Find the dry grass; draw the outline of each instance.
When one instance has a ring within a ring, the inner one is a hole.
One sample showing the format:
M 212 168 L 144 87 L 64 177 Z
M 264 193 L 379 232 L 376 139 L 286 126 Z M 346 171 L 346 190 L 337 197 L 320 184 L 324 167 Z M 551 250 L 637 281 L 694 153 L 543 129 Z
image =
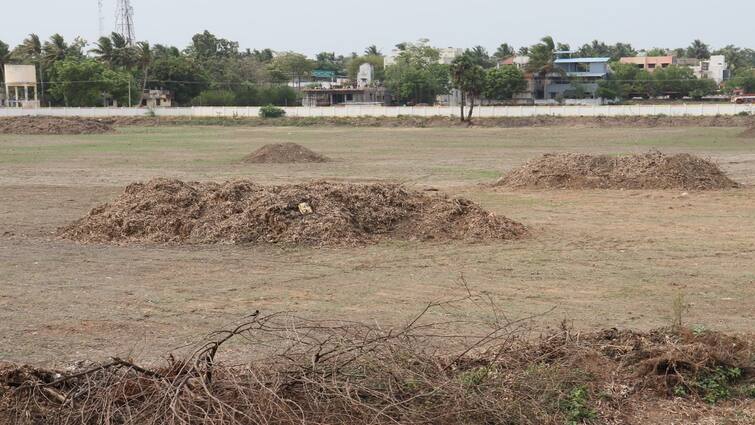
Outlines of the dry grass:
M 235 327 L 210 334 L 183 359 L 169 358 L 163 366 L 148 368 L 120 358 L 63 372 L 24 367 L 9 367 L 0 372 L 0 419 L 16 424 L 394 424 L 550 424 L 621 421 L 632 424 L 632 410 L 641 404 L 682 398 L 689 412 L 712 410 L 706 405 L 737 405 L 753 396 L 749 390 L 755 363 L 753 341 L 719 334 L 661 330 L 646 333 L 612 330 L 582 334 L 565 327 L 532 341 L 522 337 L 529 320 L 510 321 L 487 297 L 467 291 L 464 297 L 430 304 L 407 325 L 393 329 L 367 323 L 304 319 L 285 314 L 252 314 Z M 461 334 L 454 332 L 462 320 L 431 320 L 434 311 L 464 311 L 472 308 L 487 310 L 490 319 L 472 323 L 478 331 Z M 223 348 L 234 343 L 245 344 L 249 361 L 247 365 L 227 365 L 220 360 Z M 742 406 L 739 418 L 752 419 L 755 413 Z M 715 414 L 727 411 L 713 406 Z

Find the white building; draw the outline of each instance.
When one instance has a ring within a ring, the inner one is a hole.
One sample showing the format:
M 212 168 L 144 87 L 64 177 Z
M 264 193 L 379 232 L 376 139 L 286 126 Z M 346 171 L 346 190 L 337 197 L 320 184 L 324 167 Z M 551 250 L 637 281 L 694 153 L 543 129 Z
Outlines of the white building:
M 37 108 L 41 105 L 38 98 L 37 87 L 36 66 L 32 65 L 14 65 L 4 64 L 5 86 L 4 90 L 5 94 L 5 102 L 9 107 L 30 108 Z
M 444 48 L 438 48 L 439 54 L 439 58 L 438 63 L 443 64 L 450 65 L 456 57 L 460 56 L 464 53 L 464 49 L 451 47 Z M 389 55 L 384 58 L 384 66 L 387 67 L 396 64 L 398 58 L 402 51 L 397 49 L 393 49 Z
M 373 82 L 374 76 L 374 68 L 372 64 L 367 62 L 360 65 L 359 70 L 357 76 L 357 87 L 361 88 L 368 87 Z
M 728 79 L 731 75 L 724 55 L 713 55 L 709 59 L 700 61 L 698 65 L 690 67 L 698 78 L 706 78 L 714 81 L 719 84 Z

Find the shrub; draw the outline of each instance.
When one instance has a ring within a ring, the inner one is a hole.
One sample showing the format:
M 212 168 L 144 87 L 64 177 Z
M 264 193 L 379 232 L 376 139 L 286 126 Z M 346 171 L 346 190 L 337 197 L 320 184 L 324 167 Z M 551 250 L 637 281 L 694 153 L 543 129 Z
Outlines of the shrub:
M 265 118 L 277 118 L 285 116 L 285 110 L 282 109 L 273 105 L 268 105 L 260 108 L 260 112 L 259 113 L 260 117 Z
M 232 106 L 236 104 L 235 94 L 228 90 L 205 90 L 191 101 L 192 106 Z

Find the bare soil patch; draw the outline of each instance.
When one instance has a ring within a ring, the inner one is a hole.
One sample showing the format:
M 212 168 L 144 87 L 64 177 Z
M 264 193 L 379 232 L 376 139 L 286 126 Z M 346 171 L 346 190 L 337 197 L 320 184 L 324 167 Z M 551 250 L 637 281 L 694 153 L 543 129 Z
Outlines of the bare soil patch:
M 101 120 L 85 118 L 39 117 L 23 116 L 25 117 L 0 118 L 0 134 L 41 135 L 47 134 L 56 135 L 99 134 L 113 132 L 114 128 L 110 123 Z
M 750 138 L 755 139 L 755 126 L 754 126 L 747 129 L 740 134 L 740 137 L 745 138 Z
M 270 163 L 274 164 L 297 163 L 322 163 L 330 161 L 330 159 L 305 147 L 295 143 L 277 143 L 266 145 L 244 158 L 243 162 L 250 163 Z
M 544 127 L 612 128 L 707 127 L 755 127 L 755 116 L 711 116 L 695 117 L 691 116 L 673 117 L 664 115 L 603 117 L 563 117 L 548 115 L 530 117 L 476 117 L 472 123 L 462 122 L 457 118 L 444 116 L 421 117 L 417 116 L 385 117 L 288 117 L 269 119 L 254 118 L 180 117 L 110 117 L 102 119 L 115 126 L 201 125 L 271 127 L 365 127 L 388 128 L 435 128 L 458 127 L 509 128 Z
M 254 243 L 282 243 L 320 246 L 327 245 L 359 245 L 385 238 L 412 240 L 441 240 L 458 239 L 471 240 L 516 239 L 526 234 L 526 228 L 521 224 L 488 212 L 470 200 L 428 194 L 408 189 L 399 184 L 383 183 L 362 185 L 319 182 L 292 185 L 262 186 L 248 180 L 239 180 L 222 183 L 202 183 L 165 179 L 155 179 L 145 183 L 130 184 L 117 199 L 94 209 L 84 218 L 58 231 L 61 237 L 83 242 L 227 244 Z
M 690 154 L 667 155 L 657 151 L 652 151 L 647 153 L 620 156 L 577 154 L 572 153 L 548 154 L 533 160 L 503 176 L 495 185 L 510 188 L 579 189 L 666 189 L 709 190 L 735 188 L 740 186 L 728 177 L 715 163 Z

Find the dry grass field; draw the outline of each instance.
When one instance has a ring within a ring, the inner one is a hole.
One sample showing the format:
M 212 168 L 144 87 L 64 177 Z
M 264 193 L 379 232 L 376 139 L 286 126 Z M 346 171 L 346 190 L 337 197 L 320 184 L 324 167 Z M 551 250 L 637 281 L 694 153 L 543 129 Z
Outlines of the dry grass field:
M 730 332 L 753 332 L 755 323 L 755 140 L 740 136 L 742 128 L 416 128 L 264 128 L 183 126 L 179 127 L 122 127 L 114 134 L 67 136 L 0 136 L 0 360 L 59 366 L 79 359 L 102 360 L 113 354 L 150 360 L 253 311 L 295 311 L 304 316 L 351 319 L 391 324 L 406 321 L 429 301 L 457 293 L 460 276 L 475 290 L 488 294 L 512 317 L 536 315 L 539 328 L 556 327 L 565 319 L 579 329 L 627 328 L 650 329 L 670 324 L 673 300 L 681 292 L 690 307 L 684 315 L 685 324 Z M 387 242 L 358 248 L 316 248 L 265 246 L 134 246 L 84 245 L 58 239 L 55 230 L 87 214 L 90 209 L 117 196 L 127 184 L 156 177 L 203 181 L 242 178 L 273 184 L 322 179 L 355 182 L 391 180 L 471 198 L 490 210 L 529 225 L 532 234 L 524 240 L 480 243 Z M 507 191 L 486 186 L 508 170 L 546 152 L 621 153 L 644 152 L 652 148 L 671 153 L 688 152 L 712 159 L 744 188 L 709 192 L 651 191 Z M 240 160 L 266 143 L 295 142 L 331 158 L 332 162 L 312 164 L 247 164 Z

